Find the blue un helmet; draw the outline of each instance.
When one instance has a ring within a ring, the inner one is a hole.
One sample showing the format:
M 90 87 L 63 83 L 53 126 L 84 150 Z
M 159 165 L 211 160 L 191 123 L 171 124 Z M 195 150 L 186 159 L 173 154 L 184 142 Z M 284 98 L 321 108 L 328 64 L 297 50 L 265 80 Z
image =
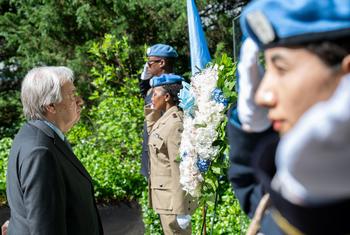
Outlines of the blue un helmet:
M 172 74 L 161 74 L 163 75 L 153 77 L 150 81 L 150 86 L 153 87 L 162 86 L 167 84 L 171 84 L 180 83 L 185 80 L 184 79 L 184 78 L 178 75 Z
M 177 58 L 178 56 L 178 55 L 175 49 L 172 47 L 168 45 L 164 44 L 155 44 L 147 49 L 147 57 L 151 57 L 152 56 L 156 57 L 173 58 Z
M 332 40 L 350 36 L 350 2 L 347 0 L 290 0 L 286 1 L 282 0 L 259 0 L 251 3 L 244 9 L 240 20 L 241 26 L 244 36 L 250 37 L 263 49 L 279 46 L 288 46 L 299 45 L 305 43 L 328 40 Z

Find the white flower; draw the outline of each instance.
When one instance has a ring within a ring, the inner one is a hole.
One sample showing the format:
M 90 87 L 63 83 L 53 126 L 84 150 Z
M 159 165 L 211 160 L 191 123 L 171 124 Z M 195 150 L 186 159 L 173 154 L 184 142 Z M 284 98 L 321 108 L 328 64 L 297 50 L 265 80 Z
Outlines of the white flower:
M 180 182 L 182 185 L 184 190 L 195 197 L 199 197 L 201 194 L 201 187 L 204 180 L 197 166 L 198 158 L 205 160 L 213 160 L 219 153 L 219 146 L 213 146 L 213 142 L 218 138 L 217 127 L 225 119 L 224 109 L 225 109 L 224 105 L 211 100 L 213 90 L 217 88 L 218 73 L 219 65 L 215 65 L 210 67 L 197 74 L 191 78 L 191 86 L 190 90 L 193 94 L 195 99 L 194 108 L 194 117 L 185 113 L 183 127 L 184 125 L 180 147 L 180 155 L 181 159 L 180 166 Z

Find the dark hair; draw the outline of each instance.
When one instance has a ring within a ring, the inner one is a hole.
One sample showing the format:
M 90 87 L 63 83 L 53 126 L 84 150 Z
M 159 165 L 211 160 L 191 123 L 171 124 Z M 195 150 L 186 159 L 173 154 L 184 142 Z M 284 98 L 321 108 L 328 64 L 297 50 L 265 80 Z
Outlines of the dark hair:
M 167 84 L 162 86 L 166 93 L 170 93 L 169 94 L 174 104 L 177 105 L 180 103 L 178 96 L 178 94 L 182 88 L 182 84 L 180 83 L 176 83 L 172 84 Z
M 305 44 L 304 47 L 309 51 L 312 53 L 316 54 L 325 64 L 332 67 L 341 64 L 341 63 L 344 58 L 345 57 L 350 54 L 350 38 L 340 38 L 342 39 L 337 39 L 330 41 L 331 40 L 309 43 Z

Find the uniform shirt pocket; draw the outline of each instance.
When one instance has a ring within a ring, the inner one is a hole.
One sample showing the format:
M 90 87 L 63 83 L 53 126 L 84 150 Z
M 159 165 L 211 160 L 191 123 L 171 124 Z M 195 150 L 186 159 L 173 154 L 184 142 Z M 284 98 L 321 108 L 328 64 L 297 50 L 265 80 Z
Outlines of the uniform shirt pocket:
M 164 141 L 164 138 L 155 133 L 154 135 L 155 135 L 153 139 L 152 140 L 152 144 L 155 149 L 155 158 L 152 159 L 156 160 L 151 163 L 154 164 L 154 175 L 165 176 L 170 176 L 171 174 L 171 169 L 170 160 L 168 155 L 168 151 L 166 145 Z
M 154 177 L 151 179 L 152 197 L 152 203 L 155 209 L 165 210 L 172 211 L 173 209 L 173 195 L 171 190 L 172 186 L 172 178 L 170 177 L 166 177 L 162 176 L 164 177 Z
M 164 143 L 164 138 L 159 135 L 158 133 L 154 133 L 153 135 L 152 142 L 152 146 L 159 151 L 160 151 Z

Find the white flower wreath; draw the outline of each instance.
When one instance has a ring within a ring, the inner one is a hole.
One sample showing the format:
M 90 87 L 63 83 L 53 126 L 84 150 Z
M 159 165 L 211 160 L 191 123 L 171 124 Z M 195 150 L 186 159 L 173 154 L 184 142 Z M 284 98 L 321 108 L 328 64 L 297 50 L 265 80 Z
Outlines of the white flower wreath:
M 184 111 L 184 128 L 181 141 L 180 150 L 180 182 L 186 192 L 195 197 L 200 197 L 201 193 L 201 186 L 204 179 L 202 173 L 206 172 L 209 168 L 212 160 L 219 154 L 219 146 L 212 146 L 218 135 L 217 128 L 225 118 L 225 108 L 228 104 L 221 90 L 217 88 L 218 74 L 218 64 L 205 69 L 191 78 L 191 85 L 187 83 L 183 82 L 183 89 L 179 92 L 180 106 Z

